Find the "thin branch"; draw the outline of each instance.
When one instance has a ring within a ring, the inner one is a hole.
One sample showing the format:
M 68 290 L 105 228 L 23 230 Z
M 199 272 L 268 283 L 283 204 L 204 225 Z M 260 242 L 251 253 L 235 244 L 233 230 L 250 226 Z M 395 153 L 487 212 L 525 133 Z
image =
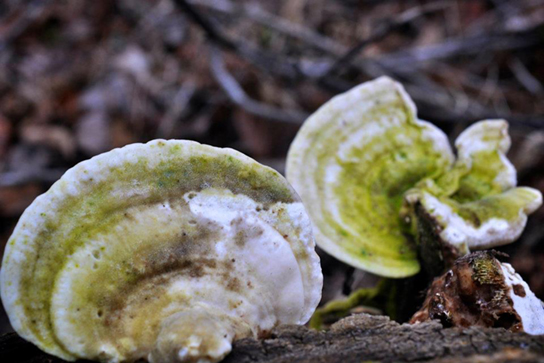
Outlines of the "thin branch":
M 221 54 L 219 50 L 212 46 L 210 49 L 210 65 L 212 73 L 219 84 L 231 101 L 250 113 L 270 120 L 289 123 L 300 124 L 306 119 L 308 115 L 302 112 L 294 110 L 286 110 L 272 106 L 256 101 L 249 97 L 231 74 L 227 71 Z
M 179 89 L 174 96 L 171 106 L 166 112 L 159 124 L 157 131 L 157 137 L 162 138 L 171 138 L 177 121 L 187 108 L 196 90 L 195 82 L 187 81 Z
M 245 16 L 250 20 L 293 38 L 302 40 L 304 43 L 331 55 L 340 56 L 346 52 L 348 48 L 332 39 L 299 24 L 291 22 L 283 18 L 270 13 L 261 8 L 258 4 L 253 4 L 245 3 L 241 4 L 226 0 L 189 0 L 190 4 L 204 7 L 220 13 L 236 16 Z
M 267 72 L 271 72 L 291 80 L 300 78 L 300 73 L 295 63 L 288 62 L 281 59 L 275 55 L 261 49 L 257 49 L 242 42 L 236 42 L 225 35 L 194 8 L 193 5 L 185 0 L 173 0 L 205 33 L 213 43 L 233 52 L 248 60 L 253 64 Z
M 304 31 L 299 27 L 298 38 L 313 44 L 317 43 L 326 44 L 320 48 L 337 58 L 341 52 L 345 54 L 337 61 L 329 61 L 317 63 L 298 60 L 284 60 L 276 54 L 272 54 L 260 49 L 251 47 L 244 43 L 237 42 L 229 38 L 195 9 L 193 5 L 199 4 L 212 6 L 205 0 L 173 0 L 205 32 L 211 41 L 218 45 L 236 53 L 264 71 L 291 80 L 298 80 L 305 78 L 324 80 L 323 84 L 328 84 L 325 75 L 331 75 L 336 68 L 348 61 L 362 49 L 362 44 L 367 45 L 383 38 L 390 31 L 415 20 L 423 14 L 444 8 L 445 3 L 441 2 L 430 4 L 428 6 L 412 8 L 400 14 L 385 27 L 381 27 L 354 49 L 350 50 L 336 43 L 332 39 L 320 36 L 316 38 L 316 34 L 310 31 Z M 272 20 L 275 29 L 287 24 L 293 34 L 295 25 L 285 20 L 270 15 L 266 17 L 268 21 Z M 236 7 L 230 2 L 221 1 L 212 8 L 231 13 L 242 7 Z M 255 14 L 264 14 L 253 10 L 246 10 L 250 7 L 243 7 L 248 14 L 264 23 L 264 16 L 259 17 Z M 368 75 L 364 68 L 360 66 L 359 70 Z
M 362 64 L 365 62 L 375 62 L 386 68 L 395 69 L 400 69 L 417 68 L 423 66 L 426 62 L 468 55 L 480 54 L 484 52 L 489 52 L 520 49 L 538 45 L 543 42 L 536 35 L 524 34 L 483 34 L 464 38 L 450 39 L 444 42 L 432 45 L 413 48 L 409 50 L 387 54 L 377 58 L 365 60 Z
M 431 79 L 424 76 L 420 73 L 413 73 L 408 69 L 404 72 L 400 72 L 399 75 L 407 91 L 419 107 L 418 113 L 421 118 L 438 122 L 457 123 L 462 122 L 469 123 L 480 120 L 489 119 L 505 118 L 513 125 L 534 129 L 540 129 L 544 127 L 544 115 L 541 114 L 537 115 L 502 113 L 498 113 L 494 110 L 486 107 L 477 102 L 473 99 L 469 99 L 467 104 L 462 107 L 455 107 L 459 98 L 467 98 L 464 94 L 450 90 L 446 91 Z M 383 74 L 388 72 L 375 64 L 371 71 L 375 74 Z M 480 88 L 485 86 L 480 85 Z
M 2 19 L 3 23 L 0 23 L 0 28 L 4 30 L 0 34 L 0 50 L 4 47 L 6 43 L 9 43 L 19 36 L 37 19 L 42 15 L 49 5 L 50 0 L 44 0 L 40 1 L 34 1 L 29 4 L 22 4 L 21 7 L 23 13 L 15 20 L 10 24 L 5 24 L 7 19 Z
M 394 25 L 394 23 L 383 23 L 377 27 L 371 35 L 367 38 L 363 40 L 335 61 L 321 74 L 319 78 L 325 78 L 329 77 L 335 73 L 340 69 L 345 67 L 347 65 L 364 49 L 369 45 L 374 43 L 383 39 L 393 31 L 397 26 Z
M 544 88 L 542 84 L 533 76 L 525 66 L 518 58 L 514 58 L 509 64 L 509 66 L 512 71 L 514 75 L 521 85 L 531 93 L 536 95 L 543 92 Z
M 385 22 L 376 27 L 370 36 L 364 39 L 335 61 L 323 74 L 320 78 L 328 77 L 335 73 L 338 70 L 351 63 L 366 47 L 387 37 L 390 33 L 399 29 L 407 24 L 412 22 L 421 16 L 430 12 L 441 10 L 450 5 L 449 3 L 441 2 L 432 3 L 425 6 L 412 8 L 400 14 L 393 19 Z
M 177 5 L 198 25 L 202 28 L 210 40 L 219 45 L 228 49 L 232 50 L 236 50 L 237 46 L 232 40 L 225 36 L 210 22 L 197 11 L 185 0 L 172 0 Z
M 539 39 L 527 32 L 513 33 L 508 31 L 495 34 L 483 34 L 450 40 L 438 44 L 385 55 L 378 58 L 352 62 L 351 66 L 365 76 L 372 78 L 385 74 L 413 80 L 415 78 L 406 76 L 416 68 L 428 65 L 429 61 L 445 59 L 463 55 L 531 47 L 540 43 Z M 313 80 L 321 87 L 335 93 L 342 92 L 353 87 L 353 83 L 334 76 L 331 72 L 327 77 L 322 76 L 336 63 L 328 60 L 292 59 L 241 43 L 229 39 L 215 28 L 208 26 L 209 22 L 194 19 L 214 43 L 234 52 L 265 72 L 295 82 L 303 80 Z M 406 81 L 405 86 L 416 102 L 429 108 L 427 114 L 438 120 L 453 122 L 461 120 L 474 120 L 497 116 L 495 112 L 484 107 L 473 101 L 465 107 L 456 108 L 455 95 L 439 86 L 429 89 L 424 85 Z M 231 75 L 232 82 L 224 82 L 230 78 L 222 78 L 220 83 L 232 100 L 250 112 L 271 119 L 284 119 L 284 115 L 276 113 L 279 109 L 269 112 L 269 105 L 255 109 L 255 104 L 262 105 L 247 96 Z M 516 120 L 526 126 L 541 127 L 543 122 L 540 116 L 535 117 L 526 115 L 505 115 L 512 120 Z M 422 14 L 421 7 L 415 7 L 397 16 L 392 22 L 407 23 L 416 19 Z M 178 4 L 183 3 L 192 10 L 188 14 L 192 17 L 203 18 L 191 5 L 204 0 L 191 0 L 191 4 L 184 0 L 175 0 Z M 348 61 L 363 47 L 359 46 L 352 52 L 345 54 Z M 222 38 L 228 39 L 227 41 L 213 41 Z M 293 121 L 292 117 L 288 116 L 289 123 Z M 436 10 L 431 7 L 428 11 Z M 459 109 L 466 112 L 459 113 Z M 295 121 L 300 122 L 296 116 Z
M 20 171 L 6 172 L 0 173 L 0 187 L 5 187 L 19 185 L 34 182 L 39 182 L 49 184 L 51 184 L 58 180 L 64 173 L 66 169 L 59 168 L 55 169 L 29 169 L 24 171 Z

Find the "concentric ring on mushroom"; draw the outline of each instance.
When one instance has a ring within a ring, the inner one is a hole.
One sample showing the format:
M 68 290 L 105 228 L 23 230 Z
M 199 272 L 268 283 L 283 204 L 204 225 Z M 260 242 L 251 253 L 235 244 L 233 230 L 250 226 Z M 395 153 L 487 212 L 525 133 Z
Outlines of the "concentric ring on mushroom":
M 517 187 L 516 171 L 505 155 L 510 146 L 507 122 L 503 120 L 485 120 L 473 124 L 456 139 L 457 157 L 454 154 L 446 134 L 431 123 L 417 119 L 416 106 L 401 84 L 385 76 L 362 84 L 341 95 L 335 96 L 307 119 L 290 147 L 287 161 L 287 179 L 291 182 L 308 209 L 314 228 L 316 243 L 328 253 L 352 266 L 381 276 L 399 278 L 415 275 L 419 270 L 418 249 L 421 252 L 421 220 L 432 220 L 432 229 L 438 231 L 433 240 L 451 255 L 440 259 L 451 260 L 475 250 L 504 245 L 518 239 L 527 222 L 527 216 L 542 204 L 542 195 L 537 189 Z M 424 265 L 431 265 L 425 256 L 419 256 Z
M 135 144 L 103 154 L 76 165 L 25 211 L 8 243 L 3 262 L 1 287 L 2 299 L 14 328 L 23 337 L 47 352 L 68 360 L 83 358 L 113 362 L 146 359 L 152 362 L 183 361 L 218 361 L 230 352 L 232 340 L 250 336 L 261 336 L 280 323 L 303 324 L 310 318 L 321 297 L 322 275 L 311 231 L 310 221 L 298 196 L 280 174 L 233 150 L 216 148 L 192 142 L 155 140 L 147 144 Z

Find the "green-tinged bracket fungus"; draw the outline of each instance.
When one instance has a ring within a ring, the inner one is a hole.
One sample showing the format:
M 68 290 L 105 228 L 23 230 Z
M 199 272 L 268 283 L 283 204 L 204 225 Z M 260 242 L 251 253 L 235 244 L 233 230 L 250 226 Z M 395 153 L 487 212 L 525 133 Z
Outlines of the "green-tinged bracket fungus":
M 428 292 L 423 307 L 412 317 L 411 322 L 416 323 L 437 319 L 446 327 L 452 326 L 463 327 L 475 326 L 490 327 L 501 327 L 514 332 L 523 331 L 530 334 L 544 334 L 544 310 L 541 302 L 529 288 L 519 275 L 515 272 L 510 264 L 498 261 L 493 252 L 481 251 L 469 254 L 455 261 L 453 268 L 440 277 L 434 280 Z
M 299 198 L 283 177 L 276 172 L 233 150 L 210 147 L 193 142 L 156 140 L 147 144 L 134 144 L 97 156 L 72 168 L 46 193 L 35 200 L 22 216 L 6 248 L 1 273 L 2 300 L 14 329 L 23 337 L 47 352 L 67 360 L 88 359 L 112 362 L 146 360 L 153 362 L 216 362 L 230 352 L 232 340 L 249 336 L 265 336 L 269 330 L 280 324 L 304 324 L 310 318 L 321 297 L 322 276 L 319 260 L 314 250 L 310 221 Z
M 422 180 L 412 189 L 404 194 L 405 208 L 400 214 L 413 222 L 413 232 L 419 237 L 421 258 L 427 269 L 434 277 L 451 266 L 455 258 L 462 256 L 473 250 L 479 250 L 503 245 L 515 241 L 521 234 L 527 222 L 527 215 L 535 211 L 542 203 L 542 194 L 537 190 L 526 187 L 516 187 L 517 182 L 516 171 L 505 155 L 510 147 L 510 139 L 507 132 L 508 124 L 504 120 L 479 121 L 467 129 L 456 139 L 457 158 L 454 164 L 439 176 Z
M 505 155 L 510 146 L 506 120 L 489 120 L 477 122 L 464 131 L 455 142 L 457 156 L 453 151 L 445 134 L 433 125 L 417 118 L 415 105 L 400 84 L 387 77 L 381 77 L 333 98 L 307 119 L 288 152 L 287 177 L 301 197 L 309 212 L 318 246 L 340 260 L 354 267 L 388 278 L 408 277 L 419 273 L 421 264 L 428 278 L 438 276 L 451 267 L 455 260 L 471 251 L 507 244 L 517 239 L 525 227 L 527 216 L 542 204 L 542 194 L 534 189 L 516 186 L 516 171 Z

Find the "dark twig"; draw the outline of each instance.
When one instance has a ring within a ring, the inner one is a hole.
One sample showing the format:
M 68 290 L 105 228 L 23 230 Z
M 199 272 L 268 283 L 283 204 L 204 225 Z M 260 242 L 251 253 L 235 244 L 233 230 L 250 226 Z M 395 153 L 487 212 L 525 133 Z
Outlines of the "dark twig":
M 330 66 L 319 78 L 328 78 L 339 70 L 343 68 L 347 65 L 364 49 L 369 45 L 381 40 L 391 33 L 394 29 L 399 26 L 394 23 L 383 23 L 376 28 L 376 30 L 369 37 L 365 39 L 360 42 L 346 53 L 335 61 Z
M 208 21 L 208 19 L 204 17 L 191 5 L 185 0 L 174 0 L 173 2 L 177 5 L 199 26 L 203 29 L 210 40 L 217 44 L 230 50 L 236 50 L 237 46 L 234 41 L 223 35 L 221 33 L 218 29 L 216 29 L 215 25 Z
M 40 0 L 21 5 L 22 13 L 17 19 L 10 24 L 0 24 L 0 28 L 7 28 L 2 32 L 0 34 L 0 49 L 4 48 L 4 45 L 12 41 L 19 36 L 37 19 L 43 14 L 49 4 L 50 0 Z M 6 19 L 2 19 L 2 22 L 6 22 Z
M 214 76 L 231 101 L 238 105 L 248 112 L 255 115 L 271 120 L 289 123 L 300 124 L 305 120 L 308 115 L 302 112 L 294 110 L 286 110 L 258 102 L 249 97 L 231 74 L 227 70 L 223 61 L 222 56 L 219 50 L 212 46 L 210 49 L 210 66 Z
M 365 62 L 378 62 L 381 66 L 392 69 L 412 69 L 424 66 L 426 62 L 437 60 L 442 60 L 459 56 L 480 54 L 484 52 L 489 52 L 520 49 L 535 46 L 543 42 L 538 36 L 524 33 L 516 34 L 506 34 L 482 34 L 464 38 L 450 39 L 442 43 L 426 46 L 413 48 L 409 50 L 385 55 L 375 59 L 366 60 Z
M 330 76 L 340 69 L 351 63 L 367 46 L 382 40 L 390 34 L 427 13 L 443 9 L 451 4 L 443 2 L 438 2 L 436 3 L 432 3 L 422 7 L 414 7 L 402 13 L 393 19 L 383 22 L 377 26 L 371 35 L 367 38 L 361 41 L 333 63 L 324 73 L 320 78 L 325 78 Z
M 413 83 L 414 76 L 407 77 L 412 69 L 426 66 L 433 61 L 486 52 L 491 52 L 533 47 L 541 41 L 527 32 L 513 32 L 485 33 L 463 38 L 451 39 L 439 44 L 427 46 L 385 55 L 378 58 L 355 61 L 356 55 L 369 44 L 380 40 L 391 31 L 416 19 L 424 14 L 447 6 L 444 2 L 433 3 L 428 6 L 412 8 L 395 17 L 384 27 L 378 29 L 369 37 L 334 61 L 327 60 L 291 59 L 240 43 L 226 37 L 191 6 L 202 1 L 175 0 L 204 31 L 213 43 L 235 53 L 267 73 L 295 82 L 305 79 L 314 81 L 321 87 L 335 93 L 342 92 L 352 87 L 353 83 L 334 75 L 338 70 L 350 63 L 352 67 L 363 75 L 372 78 L 385 74 L 389 74 L 406 80 L 405 86 L 418 104 L 424 105 L 428 115 L 445 122 L 457 122 L 461 120 L 473 120 L 501 116 L 481 105 L 474 100 L 465 105 L 456 105 L 456 94 L 444 89 L 438 85 L 429 88 L 424 84 Z M 262 105 L 248 97 L 230 74 L 230 79 L 234 82 L 225 82 L 229 77 L 222 77 L 221 85 L 231 99 L 249 112 L 271 119 L 292 122 L 300 122 L 297 115 L 294 121 L 289 111 L 286 120 L 283 114 L 276 114 L 277 109 L 268 113 L 270 105 Z M 524 115 L 501 115 L 529 127 L 542 127 L 542 121 L 540 116 L 535 117 Z M 328 55 L 339 56 L 331 50 Z M 263 109 L 254 105 L 266 106 Z M 217 78 L 217 64 L 215 68 Z
M 202 6 L 217 12 L 234 16 L 246 16 L 251 20 L 267 27 L 287 36 L 301 40 L 306 44 L 334 56 L 340 56 L 348 51 L 347 47 L 338 43 L 333 39 L 318 33 L 300 24 L 294 23 L 288 20 L 270 13 L 264 10 L 258 4 L 244 3 L 236 3 L 229 0 L 189 0 L 190 4 Z
M 11 186 L 20 185 L 33 182 L 39 182 L 47 184 L 52 184 L 62 176 L 67 169 L 58 168 L 56 169 L 29 169 L 24 171 L 20 171 L 6 172 L 0 173 L 0 187 L 4 187 Z
M 543 92 L 544 88 L 542 84 L 533 76 L 525 66 L 518 58 L 514 58 L 509 64 L 509 66 L 513 73 L 516 78 L 523 87 L 528 91 L 533 94 L 538 94 Z
M 217 28 L 197 11 L 194 7 L 185 0 L 173 0 L 206 34 L 211 41 L 215 44 L 238 54 L 266 72 L 270 72 L 288 79 L 296 79 L 300 78 L 300 73 L 297 68 L 296 64 L 283 60 L 273 54 L 270 54 L 260 49 L 256 49 L 243 43 L 235 42 L 226 36 Z
M 189 81 L 182 85 L 176 93 L 169 109 L 165 113 L 159 124 L 157 131 L 157 137 L 162 138 L 171 138 L 177 121 L 187 108 L 196 90 L 195 82 Z

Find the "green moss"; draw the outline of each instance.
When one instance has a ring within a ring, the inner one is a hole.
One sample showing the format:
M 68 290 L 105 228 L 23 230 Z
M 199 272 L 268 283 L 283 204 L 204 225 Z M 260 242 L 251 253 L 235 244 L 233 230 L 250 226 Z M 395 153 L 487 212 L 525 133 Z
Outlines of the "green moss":
M 503 276 L 499 266 L 498 267 L 497 261 L 491 254 L 487 253 L 481 253 L 471 260 L 470 264 L 474 272 L 473 279 L 477 281 L 480 285 L 491 285 L 501 283 L 503 280 Z
M 346 299 L 338 300 L 333 300 L 315 311 L 309 323 L 310 328 L 318 330 L 324 329 L 325 326 L 337 321 L 342 318 L 350 315 L 352 309 L 361 306 L 369 307 L 379 309 L 391 317 L 395 317 L 396 308 L 395 304 L 396 288 L 396 284 L 393 280 L 387 279 L 382 279 L 375 287 L 359 289 L 350 294 Z

